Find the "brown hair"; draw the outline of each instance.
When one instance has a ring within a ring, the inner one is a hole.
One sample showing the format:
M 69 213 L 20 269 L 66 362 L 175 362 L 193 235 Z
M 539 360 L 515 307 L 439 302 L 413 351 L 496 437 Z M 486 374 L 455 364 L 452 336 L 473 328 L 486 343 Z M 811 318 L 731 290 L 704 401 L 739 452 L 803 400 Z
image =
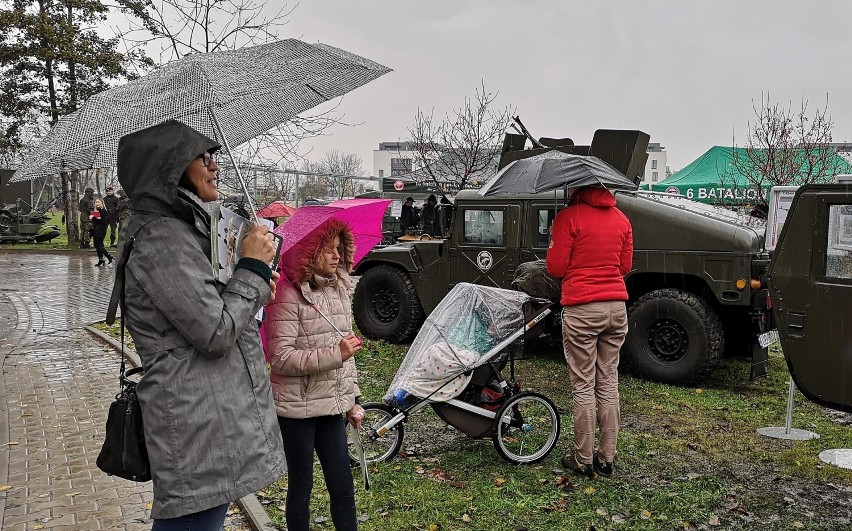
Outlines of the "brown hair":
M 300 283 L 305 282 L 313 283 L 313 275 L 315 266 L 320 262 L 323 249 L 329 247 L 336 236 L 340 236 L 341 244 L 339 251 L 341 266 L 349 273 L 354 265 L 354 259 L 355 247 L 354 236 L 348 223 L 335 219 L 331 219 L 323 224 L 304 240 L 301 247 L 304 251 L 294 264 L 282 264 L 288 271 L 289 275 Z

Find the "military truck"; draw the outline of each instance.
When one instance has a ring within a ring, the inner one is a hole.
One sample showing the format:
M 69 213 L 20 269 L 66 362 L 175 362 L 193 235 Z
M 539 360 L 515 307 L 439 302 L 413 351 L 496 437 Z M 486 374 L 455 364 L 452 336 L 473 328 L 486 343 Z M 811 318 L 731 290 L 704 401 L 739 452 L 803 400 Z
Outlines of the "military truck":
M 634 232 L 634 265 L 626 280 L 628 291 L 629 331 L 621 357 L 638 375 L 655 380 L 686 385 L 710 375 L 724 352 L 752 355 L 752 378 L 766 373 L 767 345 L 773 338 L 773 326 L 765 277 L 771 256 L 764 249 L 764 222 L 717 206 L 696 203 L 671 194 L 621 193 L 616 193 L 618 205 L 631 221 Z M 457 193 L 454 204 L 440 209 L 439 219 L 445 239 L 403 243 L 374 250 L 358 266 L 355 274 L 361 276 L 352 302 L 355 319 L 360 331 L 369 337 L 402 343 L 413 337 L 428 314 L 455 284 L 462 281 L 511 288 L 520 264 L 545 258 L 549 240 L 549 229 L 557 211 L 564 206 L 563 191 L 524 195 L 482 197 L 475 189 Z M 634 180 L 644 168 L 648 136 L 640 131 L 597 131 L 591 148 L 562 145 L 558 149 L 588 154 L 592 151 Z M 500 165 L 549 148 L 514 150 L 511 145 L 524 145 L 517 139 L 507 139 Z M 557 322 L 550 327 L 558 333 Z

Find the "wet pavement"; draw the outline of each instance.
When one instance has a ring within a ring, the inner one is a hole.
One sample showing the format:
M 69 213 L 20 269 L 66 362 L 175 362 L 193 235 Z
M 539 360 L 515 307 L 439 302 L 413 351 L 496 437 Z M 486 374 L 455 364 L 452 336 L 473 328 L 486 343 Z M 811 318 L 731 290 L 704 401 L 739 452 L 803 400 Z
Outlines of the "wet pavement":
M 115 351 L 93 337 L 83 326 L 104 319 L 114 277 L 114 267 L 95 267 L 95 254 L 74 253 L 62 254 L 0 253 L 0 433 L 0 530 L 58 529 L 116 529 L 135 530 L 150 529 L 151 482 L 140 484 L 108 476 L 96 468 L 95 461 L 102 442 L 107 409 L 118 388 L 119 356 Z M 248 528 L 238 515 L 226 522 L 226 529 Z

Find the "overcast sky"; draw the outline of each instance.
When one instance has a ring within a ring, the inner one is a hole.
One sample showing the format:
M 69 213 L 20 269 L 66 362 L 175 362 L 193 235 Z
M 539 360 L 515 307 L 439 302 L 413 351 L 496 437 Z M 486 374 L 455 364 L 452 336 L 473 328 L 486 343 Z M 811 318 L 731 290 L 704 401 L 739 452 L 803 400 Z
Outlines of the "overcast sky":
M 828 93 L 836 141 L 852 141 L 852 29 L 852 1 L 657 1 L 479 0 L 382 1 L 302 0 L 279 35 L 333 45 L 372 59 L 395 70 L 345 96 L 340 107 L 349 123 L 364 122 L 356 128 L 334 127 L 331 136 L 312 141 L 311 160 L 334 148 L 361 155 L 365 172 L 372 173 L 372 153 L 382 141 L 405 140 L 418 106 L 442 114 L 458 106 L 484 81 L 486 89 L 500 92 L 496 104 L 512 104 L 534 136 L 571 137 L 577 144 L 588 144 L 597 128 L 641 129 L 667 148 L 670 169 L 679 170 L 713 145 L 730 145 L 734 134 L 742 146 L 752 112 L 752 102 L 769 90 L 773 100 L 798 106 L 804 95 L 811 107 L 822 106 Z M 270 6 L 283 4 L 283 0 L 269 0 Z

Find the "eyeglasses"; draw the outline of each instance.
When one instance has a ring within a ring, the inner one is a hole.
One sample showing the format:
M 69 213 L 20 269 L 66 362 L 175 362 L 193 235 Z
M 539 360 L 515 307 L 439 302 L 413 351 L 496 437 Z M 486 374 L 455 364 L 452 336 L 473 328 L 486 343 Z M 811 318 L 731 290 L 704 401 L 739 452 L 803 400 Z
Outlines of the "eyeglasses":
M 205 166 L 209 167 L 211 163 L 216 161 L 215 157 L 210 153 L 209 152 L 205 152 L 197 157 L 197 159 L 201 159 L 204 165 Z

